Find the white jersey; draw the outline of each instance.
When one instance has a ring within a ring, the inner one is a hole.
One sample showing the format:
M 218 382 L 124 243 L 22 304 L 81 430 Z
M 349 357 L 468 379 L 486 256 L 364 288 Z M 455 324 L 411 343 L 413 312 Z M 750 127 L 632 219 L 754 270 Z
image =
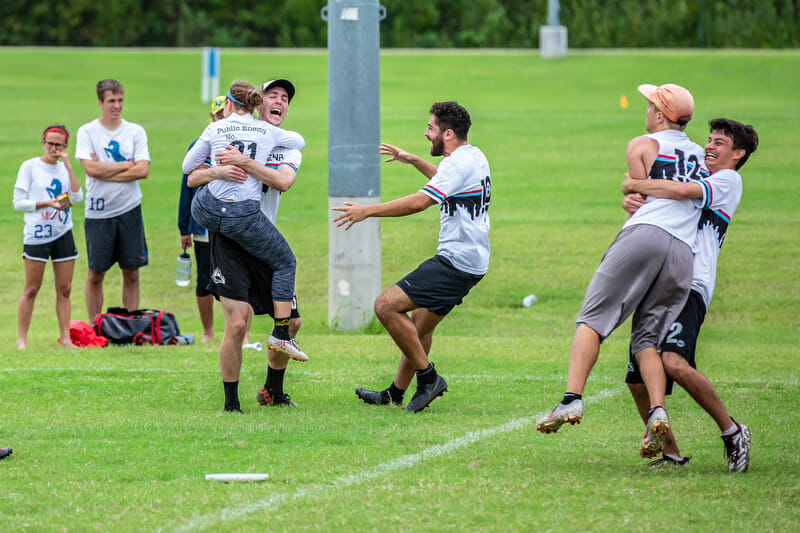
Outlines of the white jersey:
M 491 181 L 488 160 L 477 147 L 467 144 L 459 147 L 439 163 L 436 173 L 420 191 L 440 204 L 440 229 L 437 253 L 450 261 L 454 267 L 461 271 L 476 275 L 484 275 L 488 270 L 490 254 L 489 238 L 490 222 L 488 214 L 491 191 Z
M 707 202 L 708 207 L 702 210 L 697 230 L 697 250 L 694 260 L 694 269 L 692 289 L 701 294 L 707 309 L 709 305 L 714 291 L 718 257 L 729 224 L 742 196 L 742 179 L 737 171 L 729 169 L 724 169 L 713 174 L 710 178 L 701 181 L 702 186 L 709 189 L 709 193 L 704 195 Z
M 266 163 L 267 167 L 277 170 L 280 165 L 288 165 L 297 172 L 302 162 L 302 156 L 300 150 L 277 147 L 270 153 Z M 260 200 L 261 210 L 274 226 L 276 219 L 281 196 L 281 192 L 262 183 L 262 195 Z
M 76 159 L 91 160 L 93 153 L 99 162 L 109 163 L 125 161 L 150 161 L 147 136 L 144 129 L 137 124 L 131 123 L 123 119 L 116 130 L 108 130 L 101 124 L 98 118 L 80 127 L 77 133 L 76 150 Z M 141 204 L 142 194 L 138 180 L 121 183 L 98 180 L 87 174 L 86 183 L 85 216 L 91 219 L 101 219 L 114 217 L 127 212 Z
M 648 179 L 665 179 L 684 182 L 708 177 L 708 172 L 704 166 L 704 149 L 691 141 L 683 131 L 669 129 L 646 135 L 659 143 L 658 154 L 651 168 Z M 650 224 L 661 228 L 687 244 L 695 251 L 695 243 L 700 212 L 697 200 L 676 200 L 659 198 L 648 196 L 647 201 L 628 220 L 623 227 L 627 227 L 637 224 Z
M 281 146 L 292 149 L 302 149 L 305 143 L 301 135 L 295 132 L 283 130 L 264 121 L 256 119 L 249 113 L 240 115 L 235 113 L 226 118 L 209 124 L 199 138 L 186 155 L 182 167 L 184 173 L 188 174 L 209 159 L 215 166 L 214 155 L 223 151 L 227 145 L 233 145 L 245 155 L 264 165 L 275 146 Z M 249 175 L 243 184 L 219 179 L 211 181 L 207 186 L 209 191 L 216 198 L 234 201 L 253 200 L 260 201 L 262 182 Z
M 25 191 L 27 198 L 38 202 L 53 199 L 65 192 L 69 192 L 72 200 L 79 201 L 80 194 L 72 193 L 70 183 L 69 174 L 63 162 L 59 161 L 55 164 L 49 164 L 37 157 L 21 163 L 14 189 Z M 23 217 L 25 222 L 23 244 L 28 245 L 45 244 L 57 239 L 65 234 L 73 228 L 73 223 L 71 213 L 72 209 L 59 210 L 48 207 L 26 212 Z

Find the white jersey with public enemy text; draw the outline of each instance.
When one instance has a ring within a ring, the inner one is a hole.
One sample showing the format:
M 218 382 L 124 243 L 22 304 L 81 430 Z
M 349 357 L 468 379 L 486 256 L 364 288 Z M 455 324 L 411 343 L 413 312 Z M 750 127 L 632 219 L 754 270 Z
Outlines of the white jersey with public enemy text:
M 214 155 L 225 150 L 226 145 L 231 145 L 263 166 L 275 146 L 281 146 L 292 149 L 302 149 L 305 143 L 301 135 L 295 132 L 283 130 L 264 121 L 256 119 L 249 113 L 239 114 L 235 113 L 226 118 L 209 124 L 195 144 L 186 155 L 182 167 L 183 172 L 188 174 L 209 159 L 215 164 Z M 218 179 L 212 181 L 207 185 L 208 189 L 216 198 L 234 201 L 253 200 L 260 200 L 262 187 L 260 181 L 248 174 L 245 183 L 241 184 L 235 182 Z
M 692 288 L 701 295 L 707 308 L 712 298 L 715 285 L 718 257 L 729 224 L 742 196 L 742 179 L 737 171 L 729 169 L 723 169 L 711 175 L 708 179 L 702 180 L 701 184 L 710 192 L 704 196 L 713 196 L 713 198 L 707 198 L 709 207 L 702 210 L 697 230 L 697 250 L 694 260 L 694 270 Z
M 282 165 L 287 165 L 297 172 L 302 162 L 302 156 L 300 150 L 277 147 L 270 153 L 266 163 L 267 167 L 277 170 Z M 261 210 L 274 225 L 276 220 L 281 196 L 280 191 L 263 184 L 261 200 Z
M 490 255 L 489 238 L 490 222 L 488 214 L 491 191 L 491 179 L 488 161 L 479 148 L 466 144 L 459 147 L 439 163 L 436 173 L 420 191 L 436 201 L 440 206 L 440 229 L 437 253 L 450 261 L 455 268 L 473 275 L 484 275 L 488 270 Z
M 659 143 L 658 153 L 647 179 L 665 179 L 684 182 L 706 178 L 708 173 L 704 166 L 705 153 L 702 147 L 691 141 L 683 131 L 669 129 L 646 135 Z M 676 200 L 647 196 L 647 202 L 630 217 L 623 227 L 627 227 L 637 224 L 650 224 L 661 228 L 687 244 L 695 251 L 697 228 L 700 213 L 698 200 Z
M 128 161 L 150 161 L 147 136 L 144 129 L 140 126 L 122 119 L 120 125 L 114 130 L 107 130 L 98 119 L 79 127 L 76 138 L 76 160 L 92 160 L 93 154 L 98 162 L 109 163 Z M 138 180 L 120 183 L 96 179 L 86 174 L 85 218 L 102 219 L 114 217 L 127 212 L 141 204 L 142 194 Z

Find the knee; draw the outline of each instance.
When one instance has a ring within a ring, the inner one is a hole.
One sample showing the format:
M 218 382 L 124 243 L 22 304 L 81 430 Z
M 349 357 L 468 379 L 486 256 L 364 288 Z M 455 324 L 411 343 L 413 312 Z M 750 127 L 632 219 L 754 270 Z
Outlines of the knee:
M 36 298 L 40 289 L 40 286 L 26 286 L 23 290 L 23 298 L 32 300 Z
M 138 284 L 139 280 L 139 272 L 138 268 L 133 270 L 122 270 L 123 276 L 123 281 L 130 284 Z
M 289 329 L 290 337 L 295 338 L 302 324 L 302 319 L 299 317 L 295 318 L 290 319 Z
M 62 299 L 69 299 L 71 295 L 71 282 L 69 283 L 64 283 L 56 286 L 56 290 L 57 298 Z
M 679 382 L 687 370 L 691 368 L 686 360 L 681 356 L 672 352 L 664 352 L 662 355 L 662 360 L 665 372 L 668 377 Z
M 381 322 L 384 322 L 384 319 L 393 311 L 389 302 L 382 293 L 376 300 L 374 306 L 374 311 L 376 315 Z

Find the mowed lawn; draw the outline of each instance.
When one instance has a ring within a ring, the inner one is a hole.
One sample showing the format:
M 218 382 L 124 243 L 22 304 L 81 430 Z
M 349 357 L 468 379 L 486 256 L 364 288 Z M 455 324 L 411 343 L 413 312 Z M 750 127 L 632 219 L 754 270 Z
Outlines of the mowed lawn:
M 796 178 L 800 162 L 800 53 L 734 51 L 572 52 L 564 59 L 543 60 L 534 51 L 384 52 L 381 57 L 381 140 L 427 156 L 430 144 L 423 136 L 431 102 L 453 99 L 468 107 L 474 121 L 469 140 L 485 152 L 492 166 L 492 260 L 489 274 L 438 329 L 430 356 L 451 388 L 420 414 L 363 405 L 352 392 L 356 385 L 382 389 L 392 380 L 399 355 L 386 332 L 332 332 L 328 326 L 327 135 L 327 56 L 324 51 L 222 50 L 222 87 L 239 77 L 257 83 L 282 76 L 294 80 L 298 91 L 284 126 L 302 132 L 308 142 L 298 180 L 282 201 L 278 222 L 299 260 L 297 291 L 304 323 L 298 339 L 311 361 L 290 364 L 286 384 L 298 409 L 259 408 L 253 399 L 267 372 L 265 352 L 246 351 L 240 385 L 244 416 L 225 415 L 217 355 L 224 321 L 216 306 L 216 340 L 208 345 L 65 350 L 57 348 L 52 271 L 48 266 L 25 351 L 16 350 L 16 307 L 23 287 L 22 214 L 12 210 L 11 194 L 20 162 L 42 154 L 40 135 L 46 125 L 64 122 L 71 132 L 99 115 L 94 89 L 97 80 L 114 76 L 126 86 L 124 118 L 146 127 L 153 166 L 141 189 L 151 264 L 142 270 L 142 307 L 173 311 L 184 332 L 200 334 L 193 289 L 174 285 L 175 260 L 181 249 L 176 221 L 181 161 L 188 146 L 207 124 L 207 104 L 200 102 L 200 50 L 0 49 L 0 94 L 5 105 L 5 127 L 0 130 L 0 174 L 7 199 L 0 211 L 0 279 L 6 299 L 0 309 L 0 446 L 13 446 L 15 455 L 0 462 L 0 531 L 381 530 L 577 530 L 800 530 L 800 464 L 794 431 L 800 408 L 797 329 L 800 324 L 800 194 Z M 637 84 L 677 82 L 693 91 L 697 109 L 687 133 L 704 145 L 708 120 L 722 115 L 755 125 L 762 143 L 743 170 L 744 195 L 723 246 L 716 292 L 700 340 L 698 360 L 734 416 L 753 430 L 751 469 L 744 475 L 729 475 L 717 426 L 681 389 L 667 403 L 681 450 L 694 456 L 687 468 L 651 469 L 636 453 L 643 429 L 624 385 L 627 324 L 608 340 L 586 389 L 585 422 L 548 436 L 535 432 L 535 420 L 550 411 L 563 392 L 574 320 L 590 277 L 625 218 L 620 206 L 627 141 L 644 132 L 645 101 L 636 91 Z M 439 215 L 433 209 L 409 218 L 381 220 L 383 287 L 393 283 L 436 250 Z M 381 199 L 390 199 L 417 191 L 425 179 L 408 165 L 382 165 Z M 83 292 L 86 266 L 82 203 L 73 212 L 79 257 L 73 287 L 73 319 L 87 320 Z M 269 473 L 266 483 L 224 484 L 205 481 L 204 474 L 221 472 Z M 120 274 L 114 266 L 106 280 L 105 306 L 120 305 Z M 257 318 L 252 337 L 263 342 L 270 323 Z M 526 294 L 537 294 L 534 307 L 521 307 Z

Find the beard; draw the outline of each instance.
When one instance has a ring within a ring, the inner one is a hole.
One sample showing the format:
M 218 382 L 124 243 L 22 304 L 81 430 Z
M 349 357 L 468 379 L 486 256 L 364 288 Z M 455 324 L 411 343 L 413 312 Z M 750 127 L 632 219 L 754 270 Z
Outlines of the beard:
M 432 156 L 442 156 L 444 153 L 444 146 L 443 137 L 444 136 L 440 135 L 430 140 L 432 143 L 431 147 L 430 152 Z

